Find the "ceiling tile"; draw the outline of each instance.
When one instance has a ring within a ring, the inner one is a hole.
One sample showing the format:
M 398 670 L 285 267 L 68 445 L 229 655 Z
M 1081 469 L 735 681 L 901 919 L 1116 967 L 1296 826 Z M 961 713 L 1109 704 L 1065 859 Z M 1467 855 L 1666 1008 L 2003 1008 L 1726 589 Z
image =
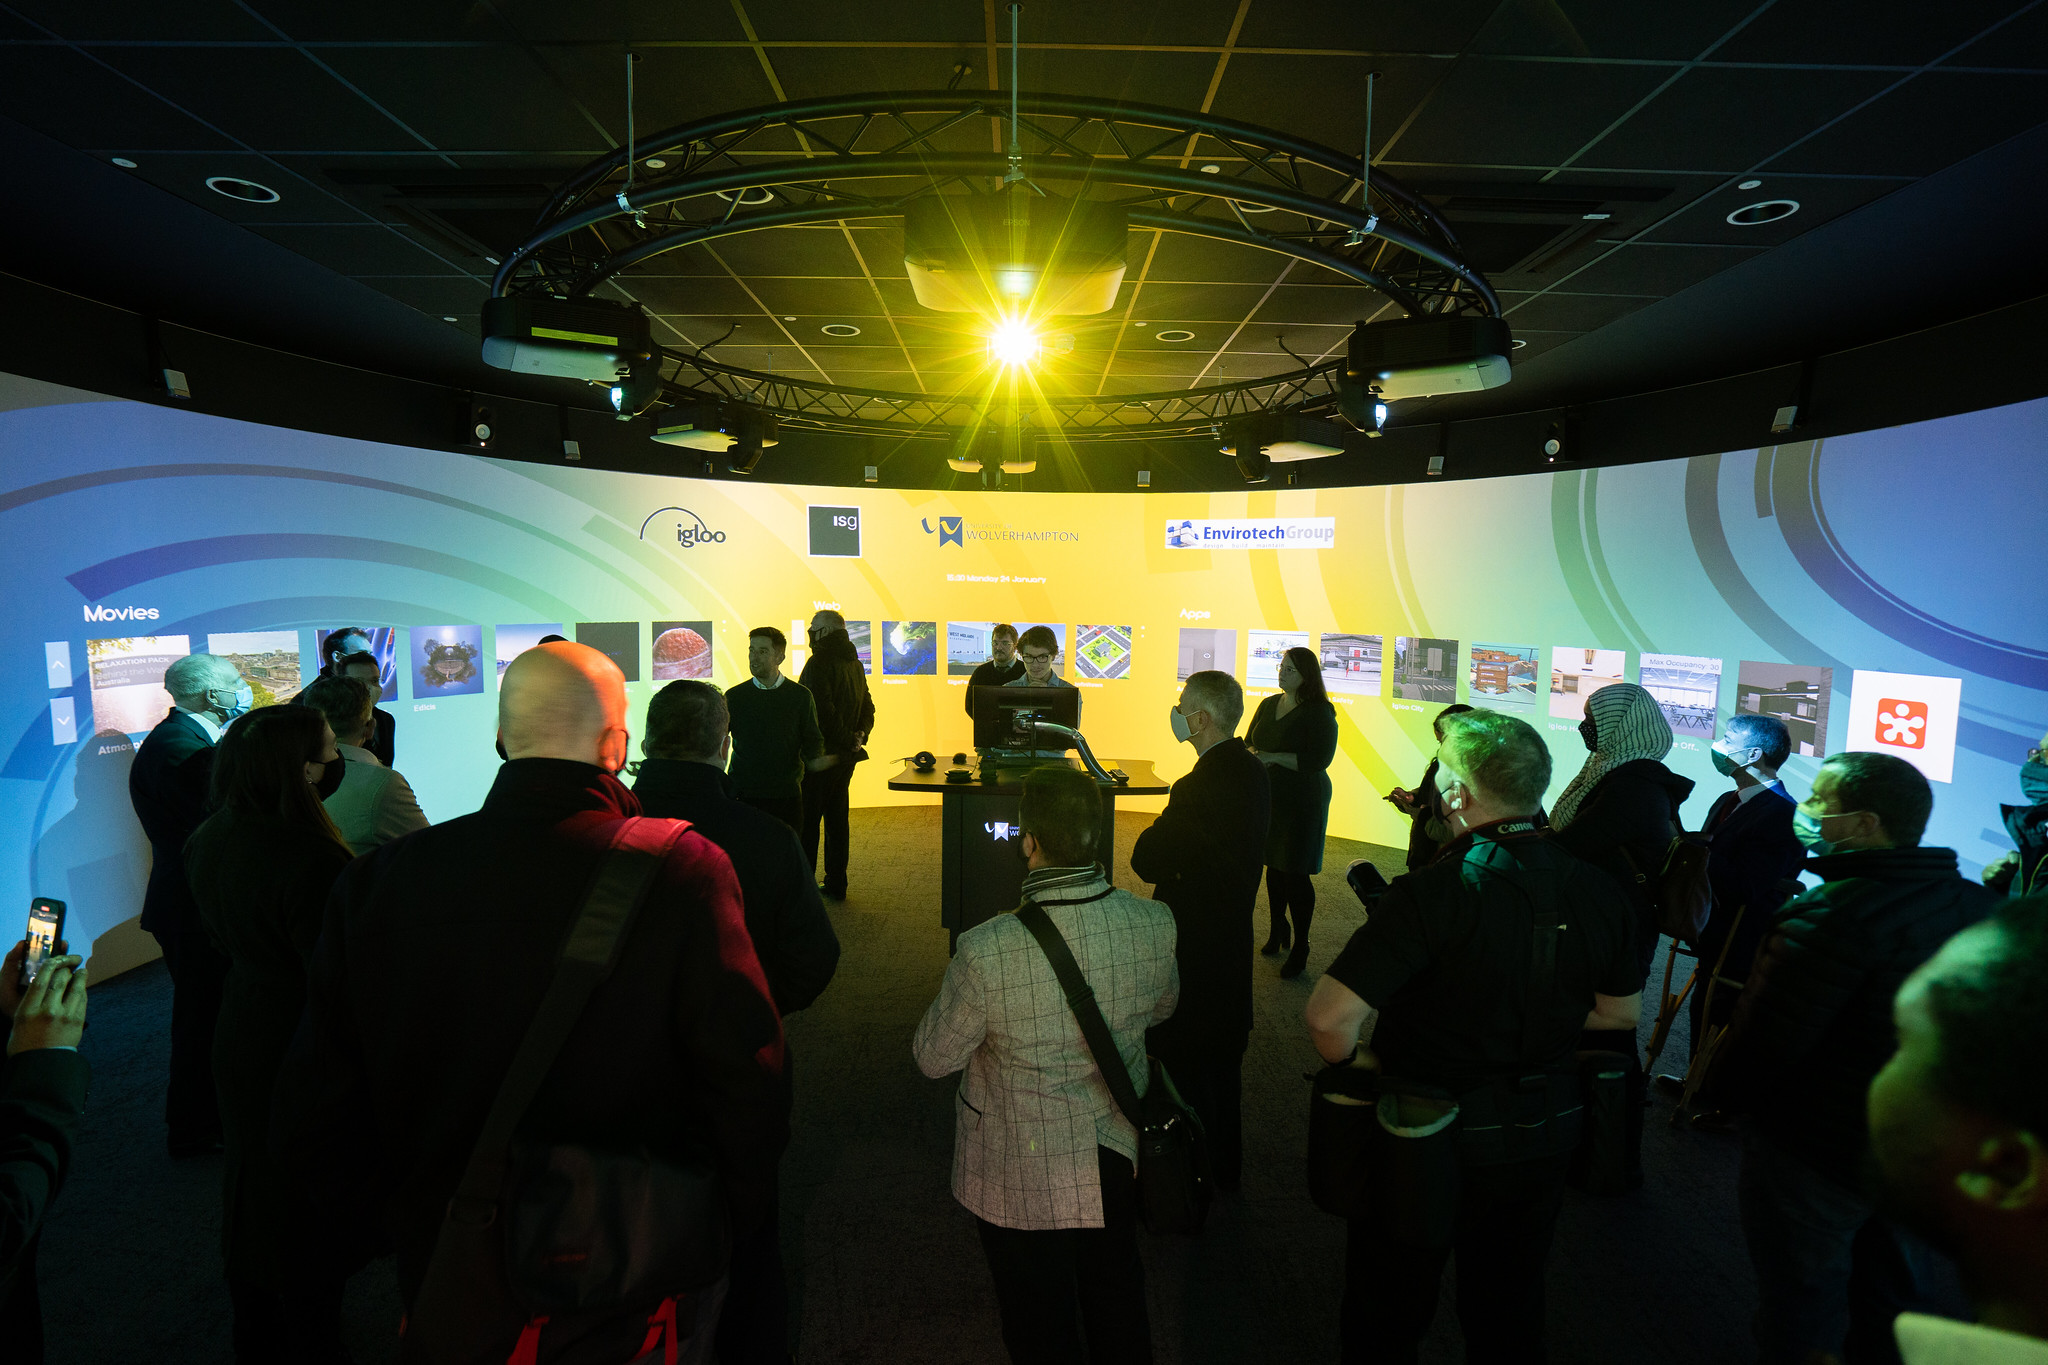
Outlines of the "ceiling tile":
M 748 276 L 811 276 L 859 278 L 860 269 L 839 229 L 786 228 L 765 230 L 721 239 L 700 249 L 737 273 Z
M 1239 46 L 1353 50 L 1378 54 L 1409 53 L 1453 54 L 1462 50 L 1499 4 L 1499 0 L 1437 0 L 1422 6 L 1406 0 L 1299 0 L 1285 4 L 1252 4 L 1239 37 Z
M 341 5 L 322 0 L 247 0 L 250 8 L 294 41 L 453 42 L 503 42 L 512 36 L 497 17 L 494 4 L 421 4 L 414 0 L 353 0 Z M 595 2 L 575 8 L 597 8 Z
M 1516 334 L 1529 330 L 1591 331 L 1636 311 L 1654 300 L 1628 296 L 1552 293 L 1513 299 L 1503 298 L 1507 319 Z
M 499 14 L 522 36 L 531 41 L 608 44 L 621 49 L 625 43 L 744 41 L 744 32 L 730 3 L 677 4 L 672 0 L 577 0 L 571 4 L 554 0 L 492 0 Z
M 142 85 L 252 147 L 268 151 L 370 152 L 418 150 L 422 142 L 300 52 L 286 48 L 234 47 L 196 49 L 145 47 L 106 50 L 105 59 Z M 292 92 L 289 100 L 277 99 L 280 90 Z
M 1533 63 L 1467 58 L 1450 72 L 1407 132 L 1390 150 L 1383 143 L 1380 154 L 1402 161 L 1554 167 L 1623 114 L 1669 74 L 1657 66 Z
M 1641 0 L 1543 0 L 1539 3 L 1507 3 L 1499 5 L 1469 46 L 1476 53 L 1553 57 L 1662 59 L 1680 61 L 1695 59 L 1756 9 L 1755 0 L 1695 0 L 1683 5 L 1644 4 Z
M 1768 164 L 1772 170 L 1928 175 L 2048 120 L 2048 72 L 2017 74 L 1979 74 L 1936 71 L 1919 76 Z
M 1220 45 L 1227 39 L 1238 6 L 1235 0 L 1120 0 L 1106 5 L 1099 0 L 1033 0 L 1021 10 L 1021 36 L 1024 43 L 1076 43 L 1144 46 L 1189 44 Z M 994 5 L 997 41 L 1007 45 L 1010 19 L 1003 4 Z M 1023 88 L 1034 89 L 1027 69 Z
M 358 276 L 360 282 L 432 317 L 454 315 L 464 320 L 478 318 L 488 289 L 473 278 L 457 276 Z
M 1705 67 L 1688 72 L 1585 154 L 1581 162 L 1596 166 L 1732 173 L 1751 167 L 1853 107 L 1896 78 L 1885 73 L 1862 71 L 1796 71 Z
M 1732 246 L 1640 244 L 1615 248 L 1570 277 L 1570 289 L 1576 293 L 1664 297 L 1755 257 L 1761 249 Z
M 745 0 L 745 10 L 759 37 L 768 42 L 783 40 L 862 43 L 910 40 L 924 43 L 951 42 L 972 46 L 984 43 L 984 6 L 976 0 L 864 0 L 860 5 L 821 5 L 812 0 Z M 1026 25 L 1038 17 L 1036 3 L 1026 15 Z M 944 76 L 934 85 L 926 88 L 944 88 Z M 984 64 L 977 52 L 975 66 Z
M 1949 65 L 1979 67 L 2048 69 L 2048 7 L 2035 6 L 2016 16 L 1989 34 L 1970 45 L 1950 59 Z
M 1260 249 L 1182 233 L 1164 233 L 1153 256 L 1146 282 L 1207 282 L 1269 285 L 1279 275 L 1287 260 Z
M 396 48 L 323 48 L 322 57 L 356 87 L 417 130 L 439 149 L 509 151 L 529 155 L 592 147 L 600 140 L 567 95 L 527 53 L 507 45 L 472 47 Z
M 70 40 L 170 40 L 184 42 L 273 40 L 274 33 L 231 0 L 194 0 L 190 3 L 163 4 L 153 0 L 95 0 L 91 3 L 79 3 L 75 0 L 9 0 L 9 7 L 21 17 Z
M 1675 212 L 1645 235 L 1659 241 L 1719 243 L 1753 247 L 1770 247 L 1799 236 L 1832 219 L 1892 192 L 1901 182 L 1883 180 L 1820 178 L 1764 173 L 1760 188 L 1743 191 L 1730 186 Z M 1802 205 L 1795 215 L 1767 224 L 1740 226 L 1726 223 L 1727 214 L 1746 205 L 1772 199 L 1789 199 Z
M 728 277 L 673 277 L 650 279 L 635 275 L 628 282 L 633 293 L 654 313 L 702 317 L 759 318 L 762 311 L 739 282 Z
M 1384 147 L 1389 137 L 1450 71 L 1450 59 L 1429 57 L 1245 54 L 1232 56 L 1212 109 L 1218 116 L 1280 131 L 1323 144 L 1352 158 L 1362 149 L 1366 125 L 1367 72 L 1377 70 L 1381 78 L 1373 83 L 1372 108 L 1375 146 Z
M 863 279 L 836 278 L 828 279 L 786 279 L 759 277 L 749 279 L 756 293 L 771 312 L 797 315 L 805 321 L 816 318 L 828 323 L 841 316 L 871 322 L 879 317 L 883 310 L 873 288 Z
M 107 67 L 66 48 L 35 45 L 0 47 L 0 112 L 73 147 L 120 153 L 226 147 L 229 141 Z
M 776 103 L 774 92 L 753 53 L 743 48 L 708 51 L 682 48 L 645 47 L 635 71 L 634 137 L 643 148 L 658 134 L 675 127 L 726 113 Z M 617 46 L 541 46 L 534 59 L 566 95 L 580 104 L 604 131 L 602 139 L 585 119 L 584 145 L 595 144 L 607 150 L 623 144 L 626 134 L 624 54 Z M 762 143 L 763 147 L 795 145 L 787 141 Z
M 1929 62 L 2021 8 L 2011 0 L 1955 0 L 1936 6 L 1890 0 L 1805 0 L 1805 4 L 1776 4 L 1713 55 L 1716 60 L 1791 63 L 1920 65 Z

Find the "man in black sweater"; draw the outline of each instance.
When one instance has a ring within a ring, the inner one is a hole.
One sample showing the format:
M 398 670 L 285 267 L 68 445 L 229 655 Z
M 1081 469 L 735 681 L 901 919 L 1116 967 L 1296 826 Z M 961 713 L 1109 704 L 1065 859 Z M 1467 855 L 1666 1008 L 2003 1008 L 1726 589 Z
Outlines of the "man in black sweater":
M 778 820 L 729 796 L 724 768 L 730 745 L 726 702 L 715 686 L 701 681 L 670 682 L 650 701 L 634 791 L 647 815 L 684 819 L 728 854 L 741 890 L 747 927 L 779 1011 L 786 1016 L 811 1004 L 832 980 L 841 948 L 795 838 Z M 780 1247 L 775 1186 L 770 1185 L 771 1212 L 735 1238 L 728 1293 L 717 1336 L 718 1358 L 738 1362 L 786 1362 L 789 1358 L 788 1293 Z M 791 1060 L 785 1051 L 785 1076 L 791 1076 Z
M 749 631 L 749 679 L 726 692 L 733 749 L 729 771 L 735 793 L 746 803 L 768 813 L 800 834 L 803 808 L 802 785 L 805 773 L 837 766 L 839 756 L 826 753 L 815 701 L 809 689 L 780 673 L 787 649 L 786 637 L 776 628 L 763 626 Z
M 844 900 L 848 886 L 850 785 L 857 763 L 866 757 L 865 744 L 875 722 L 875 709 L 865 669 L 847 631 L 845 619 L 836 610 L 820 609 L 808 624 L 811 651 L 799 679 L 814 699 L 825 754 L 834 761 L 822 766 L 810 766 L 803 779 L 800 837 L 807 865 L 818 872 L 821 828 L 823 836 L 822 894 L 834 900 Z
M 993 627 L 990 638 L 991 657 L 976 667 L 969 680 L 964 701 L 965 710 L 971 718 L 974 713 L 973 701 L 976 687 L 1005 685 L 1024 675 L 1024 666 L 1017 656 L 1018 633 L 1012 624 L 1000 623 Z
M 1265 766 L 1234 733 L 1243 713 L 1243 689 L 1230 674 L 1206 669 L 1190 675 L 1170 716 L 1176 740 L 1193 745 L 1199 757 L 1193 770 L 1173 785 L 1167 807 L 1137 839 L 1131 858 L 1133 874 L 1155 885 L 1154 897 L 1170 906 L 1176 925 L 1181 991 L 1175 1015 L 1151 1031 L 1148 1043 L 1202 1119 L 1209 1136 L 1212 1167 L 1219 1188 L 1236 1189 L 1242 1180 L 1241 1068 L 1252 1025 L 1253 922 L 1270 816 L 1270 792 Z
M 1878 1216 L 1862 1184 L 1869 1150 L 1865 1092 L 1894 1050 L 1893 1001 L 1902 983 L 1957 932 L 1989 914 L 1994 895 L 1961 877 L 1953 850 L 1918 847 L 1934 800 L 1926 779 L 1911 764 L 1890 755 L 1850 751 L 1828 757 L 1794 816 L 1796 834 L 1813 856 L 1805 866 L 1825 883 L 1786 904 L 1740 1003 L 1708 1084 L 1717 1106 L 1747 1114 L 1738 1202 L 1762 1302 L 1755 1322 L 1763 1365 L 1845 1355 L 1849 1359 L 1885 1359 L 1893 1315 L 1917 1296 L 1912 1266 L 1925 1249 Z

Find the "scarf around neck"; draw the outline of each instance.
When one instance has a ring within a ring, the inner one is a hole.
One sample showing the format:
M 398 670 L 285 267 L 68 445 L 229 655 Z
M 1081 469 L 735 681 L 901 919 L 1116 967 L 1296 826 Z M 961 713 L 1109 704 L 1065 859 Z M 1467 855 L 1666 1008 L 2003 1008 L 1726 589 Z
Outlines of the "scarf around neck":
M 1580 806 L 1607 773 L 1626 763 L 1644 759 L 1661 761 L 1673 748 L 1674 734 L 1656 699 L 1638 684 L 1612 683 L 1591 694 L 1584 711 L 1595 727 L 1595 748 L 1557 801 L 1550 814 L 1551 827 L 1561 829 L 1576 817 Z

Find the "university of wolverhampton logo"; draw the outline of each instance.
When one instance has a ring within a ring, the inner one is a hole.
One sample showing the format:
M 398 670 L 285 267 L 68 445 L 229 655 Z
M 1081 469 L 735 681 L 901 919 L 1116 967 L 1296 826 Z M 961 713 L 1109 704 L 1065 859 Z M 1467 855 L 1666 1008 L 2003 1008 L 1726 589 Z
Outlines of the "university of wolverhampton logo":
M 940 515 L 934 528 L 932 518 L 920 518 L 920 525 L 926 535 L 937 534 L 940 547 L 950 544 L 963 548 L 967 541 L 999 543 L 1026 542 L 1050 542 L 1071 543 L 1081 541 L 1081 532 L 1062 528 L 1017 527 L 1006 523 L 968 522 L 961 516 Z
M 940 546 L 950 544 L 964 547 L 964 518 L 959 516 L 940 516 L 937 530 Z M 921 524 L 926 534 L 930 534 L 934 531 L 929 519 L 921 519 Z
M 714 530 L 700 517 L 688 509 L 680 507 L 664 507 L 650 514 L 645 520 L 640 531 L 640 539 L 648 540 L 651 529 L 664 539 L 672 529 L 676 544 L 685 549 L 703 545 L 723 543 L 727 537 L 723 531 Z

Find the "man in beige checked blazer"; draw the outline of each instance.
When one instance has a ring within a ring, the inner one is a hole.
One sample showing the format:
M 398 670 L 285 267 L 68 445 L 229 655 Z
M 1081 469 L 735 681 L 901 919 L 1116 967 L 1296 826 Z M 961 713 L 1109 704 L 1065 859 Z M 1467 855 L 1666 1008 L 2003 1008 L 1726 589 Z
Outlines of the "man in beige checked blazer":
M 937 998 L 917 1028 L 912 1048 L 924 1073 L 935 1078 L 966 1069 L 956 1100 L 955 1196 L 975 1217 L 993 1277 L 1006 1345 L 1016 1365 L 1088 1360 L 1098 1365 L 1130 1365 L 1151 1360 L 1143 1271 L 1136 1241 L 1135 1130 L 1119 1112 L 1044 953 L 1024 925 L 1006 914 L 962 933 Z M 1073 769 L 1047 769 L 1026 778 L 1020 805 L 1021 844 L 1029 865 L 1023 894 L 1040 905 L 1067 941 L 1141 1095 L 1149 1081 L 1144 1031 L 1172 1014 L 1178 994 L 1174 920 L 1167 906 L 1112 887 L 1097 860 L 1102 796 L 1091 778 Z

